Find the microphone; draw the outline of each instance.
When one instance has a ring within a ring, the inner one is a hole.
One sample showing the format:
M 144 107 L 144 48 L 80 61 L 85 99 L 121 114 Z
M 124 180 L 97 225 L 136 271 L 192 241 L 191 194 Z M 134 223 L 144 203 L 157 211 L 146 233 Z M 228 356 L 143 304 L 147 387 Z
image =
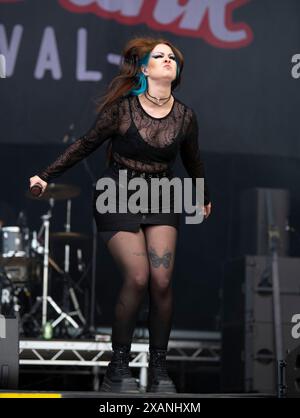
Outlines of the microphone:
M 35 197 L 39 197 L 42 193 L 43 189 L 41 184 L 39 183 L 35 183 L 31 188 L 30 186 L 30 191 L 33 196 Z
M 74 125 L 75 124 L 71 123 L 68 130 L 63 137 L 62 142 L 65 143 L 69 142 L 72 137 L 72 134 L 74 130 Z

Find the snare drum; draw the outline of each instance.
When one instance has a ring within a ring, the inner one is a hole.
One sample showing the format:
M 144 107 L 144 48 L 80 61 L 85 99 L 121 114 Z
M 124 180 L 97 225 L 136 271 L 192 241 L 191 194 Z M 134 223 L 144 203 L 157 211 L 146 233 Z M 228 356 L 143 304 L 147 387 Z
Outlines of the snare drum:
M 0 253 L 2 257 L 28 257 L 29 255 L 30 241 L 29 232 L 28 228 L 21 228 L 17 226 L 5 226 L 0 229 Z

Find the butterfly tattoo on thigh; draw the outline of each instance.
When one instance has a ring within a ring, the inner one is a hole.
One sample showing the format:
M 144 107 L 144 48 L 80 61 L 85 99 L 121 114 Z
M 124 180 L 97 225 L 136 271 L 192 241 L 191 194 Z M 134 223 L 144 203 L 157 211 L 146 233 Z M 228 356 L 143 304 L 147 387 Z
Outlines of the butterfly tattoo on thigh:
M 172 256 L 172 255 L 171 251 L 167 250 L 166 249 L 162 257 L 158 256 L 158 255 L 153 247 L 150 247 L 149 252 L 149 257 L 151 264 L 154 268 L 157 268 L 161 265 L 166 268 L 169 268 Z

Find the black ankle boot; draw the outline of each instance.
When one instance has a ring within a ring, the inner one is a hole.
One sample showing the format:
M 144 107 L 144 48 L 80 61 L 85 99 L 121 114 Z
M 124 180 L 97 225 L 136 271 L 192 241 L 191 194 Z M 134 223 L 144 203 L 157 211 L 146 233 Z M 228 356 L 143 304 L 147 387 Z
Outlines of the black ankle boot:
M 124 345 L 114 345 L 112 358 L 107 368 L 106 373 L 104 377 L 102 385 L 100 390 L 104 392 L 119 392 L 138 393 L 138 386 L 135 379 L 132 375 L 131 371 L 129 367 L 130 353 L 130 346 Z
M 166 356 L 167 350 L 157 349 L 150 349 L 150 356 L 148 372 L 148 379 L 147 392 L 162 392 L 175 393 L 177 392 L 174 384 L 167 372 L 166 363 Z

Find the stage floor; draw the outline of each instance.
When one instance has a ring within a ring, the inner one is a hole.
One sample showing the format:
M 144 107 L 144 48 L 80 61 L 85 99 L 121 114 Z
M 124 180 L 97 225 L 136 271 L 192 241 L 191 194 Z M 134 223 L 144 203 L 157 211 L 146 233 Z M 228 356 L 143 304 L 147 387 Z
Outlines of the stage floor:
M 21 391 L 0 391 L 0 398 L 91 398 L 96 399 L 119 398 L 132 398 L 149 399 L 153 398 L 158 399 L 158 398 L 162 399 L 166 398 L 171 399 L 194 399 L 217 398 L 275 398 L 275 395 L 259 393 L 217 393 L 207 394 L 185 393 L 179 393 L 175 394 L 171 393 L 118 393 L 96 392 L 74 392 L 70 391 L 54 392 Z

